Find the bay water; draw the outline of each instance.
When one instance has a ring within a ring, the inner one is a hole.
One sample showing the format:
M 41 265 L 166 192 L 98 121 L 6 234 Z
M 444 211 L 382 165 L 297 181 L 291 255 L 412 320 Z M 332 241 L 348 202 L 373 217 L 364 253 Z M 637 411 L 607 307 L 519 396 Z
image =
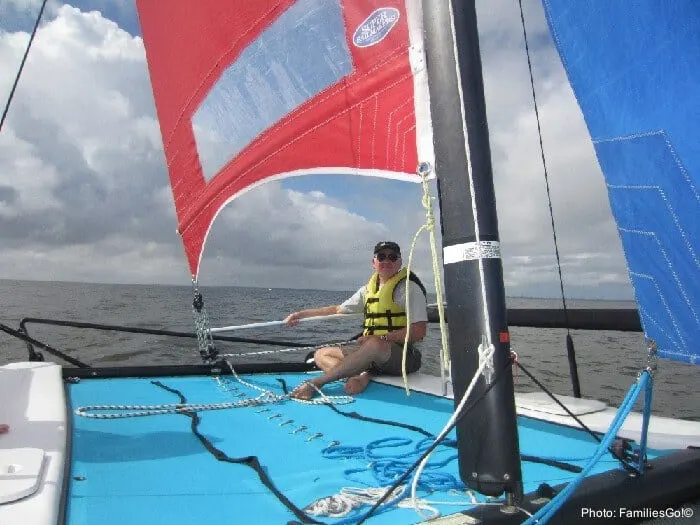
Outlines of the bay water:
M 32 317 L 179 331 L 195 333 L 192 306 L 193 291 L 190 286 L 134 285 L 0 280 L 0 323 L 17 329 L 22 318 Z M 114 366 L 191 364 L 200 363 L 196 340 L 169 337 L 29 324 L 28 331 L 31 336 L 93 366 Z M 646 351 L 642 334 L 606 331 L 573 330 L 582 395 L 599 400 L 617 407 L 645 364 Z M 337 291 L 225 287 L 202 287 L 202 291 L 212 327 L 278 320 L 295 310 L 341 303 L 353 292 Z M 520 362 L 550 390 L 559 394 L 572 394 L 565 343 L 566 330 L 511 327 L 512 349 L 516 351 Z M 654 414 L 700 421 L 700 393 L 696 392 L 698 366 L 661 359 L 654 386 Z M 280 326 L 239 331 L 228 334 L 247 338 L 316 344 L 346 340 L 359 332 L 360 318 L 302 323 L 294 328 Z M 427 336 L 422 344 L 424 373 L 439 375 L 439 324 L 430 324 Z M 0 331 L 0 365 L 28 358 L 25 343 Z M 217 342 L 220 353 L 244 353 L 280 349 L 259 344 Z M 559 307 L 561 302 L 548 299 L 508 298 L 508 307 L 523 308 Z M 307 350 L 250 356 L 245 359 L 263 361 L 301 361 Z M 568 307 L 634 307 L 634 303 L 622 302 L 568 300 Z M 516 390 L 522 393 L 539 389 L 521 372 L 516 375 Z M 44 352 L 46 360 L 61 362 Z

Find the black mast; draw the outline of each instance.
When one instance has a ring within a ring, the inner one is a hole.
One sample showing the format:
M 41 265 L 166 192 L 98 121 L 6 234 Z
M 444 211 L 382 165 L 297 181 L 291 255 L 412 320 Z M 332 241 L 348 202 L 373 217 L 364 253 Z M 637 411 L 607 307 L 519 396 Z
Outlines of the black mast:
M 424 39 L 429 82 L 431 112 L 441 215 L 446 296 L 450 312 L 449 333 L 453 389 L 457 406 L 479 366 L 479 346 L 489 331 L 495 350 L 490 384 L 482 374 L 469 400 L 484 398 L 463 416 L 457 426 L 460 477 L 465 484 L 481 493 L 494 496 L 506 493 L 520 495 L 523 491 L 512 376 L 509 364 L 510 349 L 507 328 L 506 309 L 496 210 L 475 6 L 474 0 L 423 0 Z M 490 249 L 491 255 L 482 258 L 485 291 L 483 295 L 479 258 L 468 253 L 480 248 Z M 469 173 L 470 168 L 478 216 L 474 221 Z

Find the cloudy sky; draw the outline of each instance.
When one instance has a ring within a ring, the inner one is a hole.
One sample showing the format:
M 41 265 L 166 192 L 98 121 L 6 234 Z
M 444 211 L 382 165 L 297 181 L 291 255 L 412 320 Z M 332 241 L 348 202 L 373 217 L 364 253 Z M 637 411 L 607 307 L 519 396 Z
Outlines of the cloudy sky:
M 134 0 L 77 0 L 67 3 L 50 0 L 0 138 L 0 278 L 121 283 L 189 284 L 189 272 L 176 229 L 176 222 Z M 200 272 L 200 283 L 208 284 L 351 290 L 368 277 L 372 246 L 377 240 L 396 239 L 406 249 L 424 218 L 419 185 L 375 179 L 332 176 L 269 182 L 230 204 L 215 222 L 206 246 Z M 517 0 L 478 0 L 478 7 L 491 143 L 507 292 L 511 296 L 555 297 L 559 293 L 553 242 Z M 631 290 L 617 232 L 611 216 L 606 191 L 583 120 L 548 34 L 539 0 L 524 1 L 566 291 L 570 297 L 630 299 Z M 41 1 L 37 0 L 0 0 L 0 102 L 7 99 Z M 425 281 L 432 281 L 427 234 L 417 246 L 415 268 Z

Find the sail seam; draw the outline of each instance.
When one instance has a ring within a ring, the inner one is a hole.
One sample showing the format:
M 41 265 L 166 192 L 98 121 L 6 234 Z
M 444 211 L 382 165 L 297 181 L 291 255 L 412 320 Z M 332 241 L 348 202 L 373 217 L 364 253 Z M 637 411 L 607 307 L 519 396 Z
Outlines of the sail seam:
M 410 99 L 395 107 L 389 114 L 387 125 L 386 129 L 387 137 L 390 137 L 392 133 L 392 122 L 396 113 L 406 106 L 412 102 Z M 398 142 L 398 131 L 400 123 L 406 118 L 409 118 L 413 115 L 409 114 L 408 116 L 402 118 L 393 124 L 395 132 L 393 133 L 397 136 L 396 143 Z M 389 167 L 390 163 L 390 157 L 391 153 L 389 145 L 387 143 L 386 154 L 386 166 Z M 395 149 L 394 154 L 396 154 L 398 146 Z M 396 163 L 396 159 L 394 157 L 394 163 Z
M 666 205 L 681 236 L 690 254 L 696 265 L 700 268 L 700 263 L 691 243 L 688 240 L 687 235 L 678 218 L 670 201 L 667 197 L 664 191 L 660 186 L 648 185 L 621 185 L 607 184 L 608 188 L 614 189 L 635 190 L 654 190 L 658 192 Z
M 694 306 L 688 297 L 681 281 L 673 267 L 667 254 L 658 238 L 657 234 L 653 232 L 629 229 L 621 227 L 618 229 L 622 232 L 646 236 L 651 237 L 658 247 L 659 252 L 661 253 L 672 276 L 677 285 L 680 292 L 698 324 L 700 324 L 700 320 L 695 310 Z
M 667 330 L 660 324 L 656 320 L 653 316 L 647 313 L 646 309 L 640 306 L 638 309 L 640 318 L 644 318 L 644 320 L 652 324 L 661 332 L 662 332 L 675 347 L 681 347 L 681 346 L 671 333 Z M 665 349 L 663 353 L 668 353 Z
M 356 156 L 355 167 L 359 168 L 362 162 L 362 140 L 363 118 L 364 114 L 365 100 L 359 106 L 358 129 L 356 141 Z
M 404 143 L 405 143 L 406 132 L 401 131 L 404 127 L 405 122 L 414 118 L 414 115 L 411 113 L 396 123 L 394 153 L 394 169 L 398 170 L 403 168 L 405 161 L 404 157 L 405 153 Z M 399 157 L 399 142 L 401 142 L 401 154 Z M 407 129 L 415 128 L 415 125 L 409 125 Z
M 655 136 L 662 136 L 674 161 L 687 183 L 696 200 L 700 201 L 700 195 L 697 190 L 685 167 L 681 161 L 667 134 L 664 130 L 659 130 L 657 131 L 649 132 L 611 138 L 605 139 L 596 139 L 591 142 L 595 145 L 600 144 L 629 141 L 630 139 L 645 138 Z
M 405 131 L 404 132 L 402 142 L 402 163 L 400 167 L 401 170 L 404 171 L 406 170 L 406 147 L 409 135 L 413 132 L 418 133 L 417 127 L 418 126 L 414 124 Z
M 654 286 L 661 301 L 674 327 L 683 347 L 687 346 L 686 342 L 683 337 L 682 333 L 676 319 L 673 315 L 671 310 L 654 276 L 640 273 L 630 270 L 630 276 L 648 280 Z
M 663 130 L 658 130 L 654 131 L 651 131 L 619 136 L 610 138 L 605 138 L 593 139 L 591 143 L 595 144 L 613 142 L 621 142 L 633 139 L 641 138 L 645 138 L 660 135 L 664 135 Z

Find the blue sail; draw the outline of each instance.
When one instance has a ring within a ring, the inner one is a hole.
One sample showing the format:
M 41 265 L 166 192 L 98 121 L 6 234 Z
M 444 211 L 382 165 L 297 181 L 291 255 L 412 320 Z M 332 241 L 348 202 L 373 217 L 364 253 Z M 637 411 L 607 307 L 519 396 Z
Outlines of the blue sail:
M 622 242 L 645 334 L 656 342 L 662 357 L 700 364 L 700 198 L 698 184 L 700 173 L 700 4 L 695 0 L 543 0 L 549 27 L 577 100 L 581 108 L 605 178 L 612 210 Z

